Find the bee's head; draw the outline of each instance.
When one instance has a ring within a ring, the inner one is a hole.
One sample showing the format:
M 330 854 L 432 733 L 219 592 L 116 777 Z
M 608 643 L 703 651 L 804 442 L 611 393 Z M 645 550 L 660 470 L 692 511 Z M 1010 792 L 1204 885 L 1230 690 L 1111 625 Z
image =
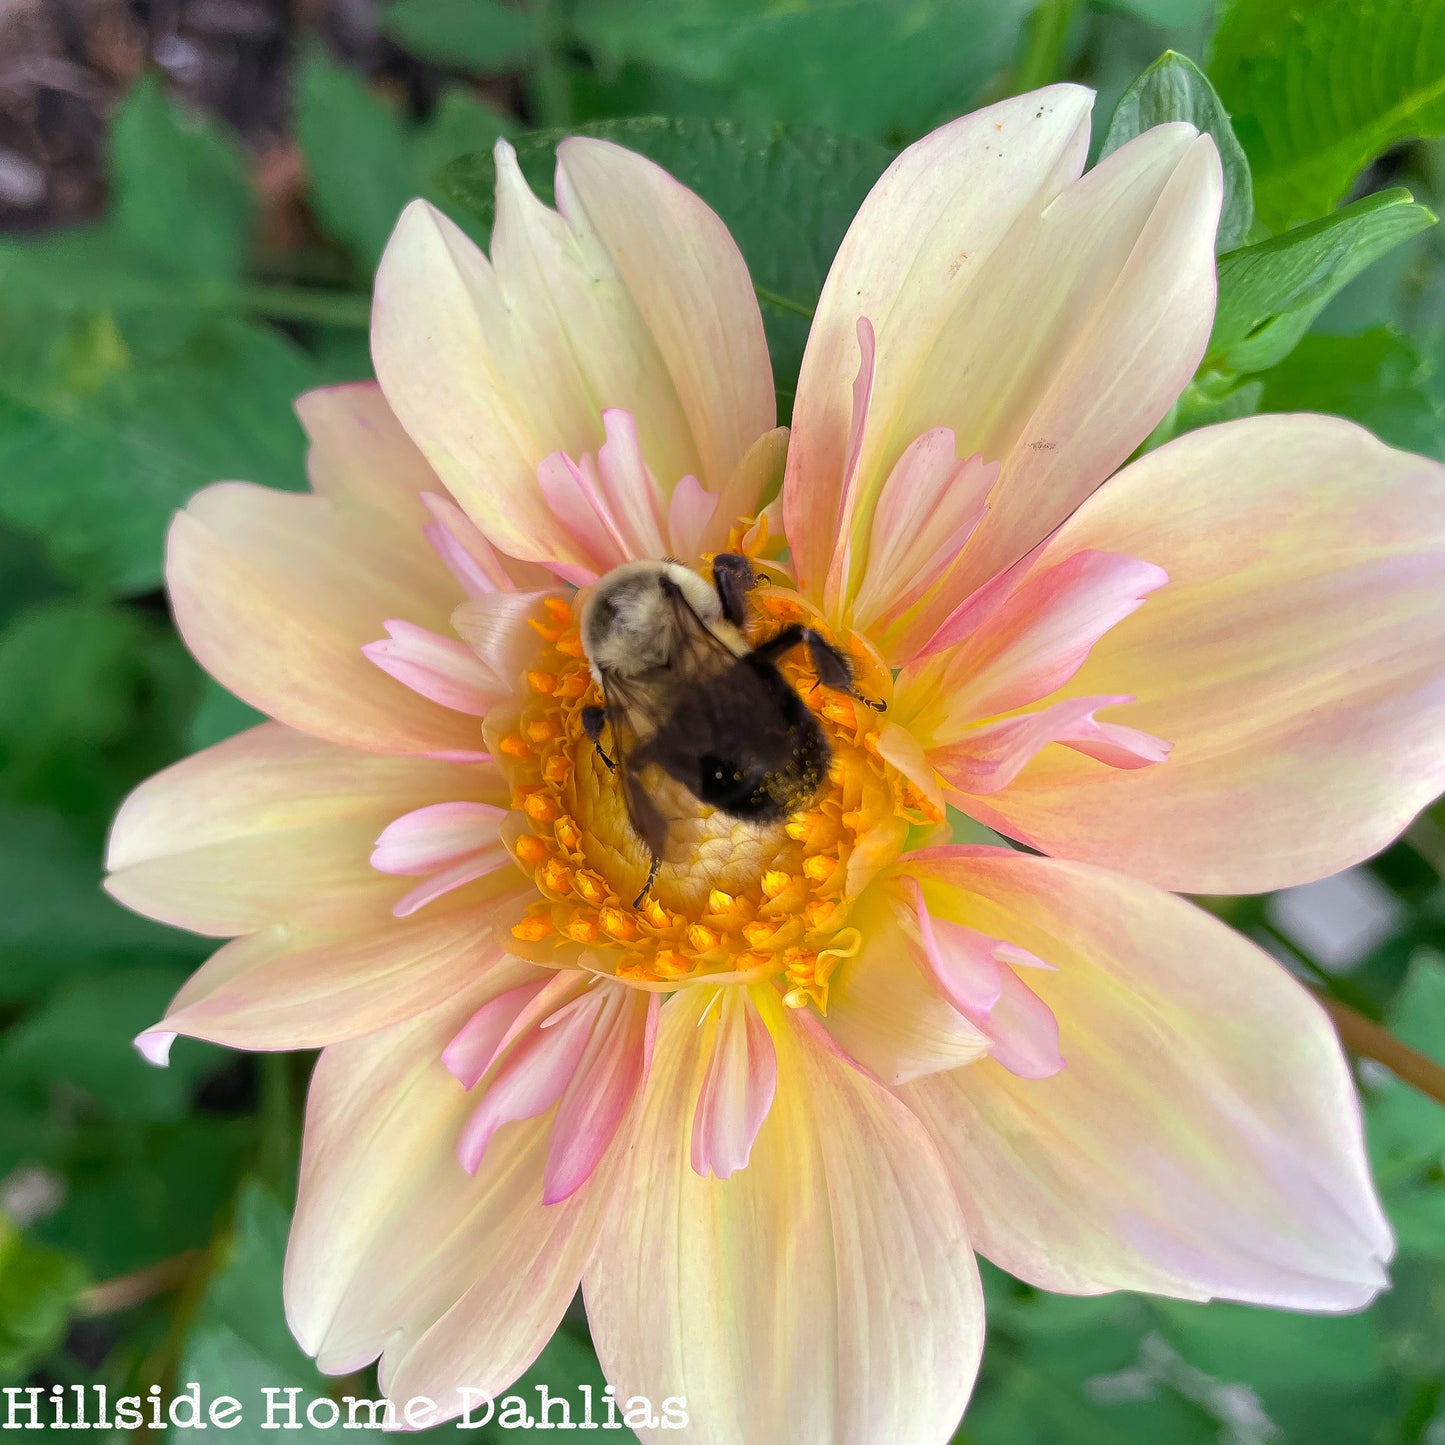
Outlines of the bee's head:
M 595 676 L 607 672 L 623 676 L 640 674 L 667 663 L 673 652 L 674 637 L 678 626 L 676 593 L 680 592 L 688 607 L 709 625 L 721 617 L 721 606 L 715 590 L 696 573 L 674 561 L 649 561 L 624 564 L 605 574 L 593 587 L 582 609 L 581 640 Z

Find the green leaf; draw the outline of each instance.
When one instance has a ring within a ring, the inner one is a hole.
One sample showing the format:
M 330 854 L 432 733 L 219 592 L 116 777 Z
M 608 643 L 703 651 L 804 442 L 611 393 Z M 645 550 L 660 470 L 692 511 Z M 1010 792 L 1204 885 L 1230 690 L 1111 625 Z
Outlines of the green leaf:
M 674 0 L 660 7 L 654 0 L 592 0 L 572 16 L 577 35 L 607 63 L 643 62 L 731 92 L 737 113 L 752 120 L 815 124 L 851 134 L 885 139 L 919 132 L 947 117 L 962 113 L 1011 59 L 1019 27 L 1033 0 L 799 0 L 785 5 L 772 0 Z
M 506 120 L 459 90 L 445 92 L 427 126 L 415 130 L 351 70 L 335 64 L 316 51 L 302 66 L 298 97 L 298 134 L 310 177 L 309 200 L 325 230 L 348 249 L 371 271 L 379 260 L 402 209 L 415 195 L 433 195 L 435 173 L 457 156 L 490 146 L 507 128 Z
M 187 114 L 165 98 L 154 76 L 146 76 L 128 93 L 117 111 L 111 134 L 111 175 L 115 240 L 130 258 L 164 274 L 187 278 L 232 279 L 241 273 L 254 218 L 254 204 L 239 149 L 208 122 Z
M 215 1071 L 223 1055 L 214 1046 L 176 1045 L 169 1068 L 158 1068 L 146 1062 L 131 1044 L 135 1035 L 159 1020 L 187 973 L 184 967 L 134 969 L 80 978 L 51 995 L 44 1004 L 7 1032 L 0 1044 L 0 1081 L 13 1090 L 17 1084 L 53 1099 L 62 1098 L 69 1109 L 81 1107 L 74 1095 L 85 1094 L 84 1110 L 116 1118 L 158 1123 L 178 1121 L 186 1114 L 192 1089 L 199 1079 Z
M 708 202 L 726 223 L 746 258 L 760 300 L 783 416 L 787 417 L 812 313 L 828 269 L 854 213 L 892 156 L 883 147 L 806 128 L 760 127 L 687 118 L 648 117 L 583 125 L 577 132 L 609 139 L 652 158 Z M 489 152 L 460 158 L 438 177 L 447 192 L 489 232 L 494 212 L 495 169 Z M 556 146 L 564 132 L 544 131 L 518 137 L 515 145 L 524 174 L 540 196 L 549 201 Z
M 209 943 L 128 912 L 100 890 L 102 867 L 97 846 L 81 837 L 76 826 L 52 811 L 0 807 L 0 998 L 11 1001 L 39 994 L 84 968 L 95 967 L 97 958 L 116 952 L 124 963 L 172 958 L 192 963 L 212 947 Z
M 139 611 L 63 598 L 35 604 L 0 631 L 0 674 L 8 683 L 0 693 L 0 800 L 23 804 L 50 803 L 72 818 L 90 817 L 104 822 L 124 793 L 149 773 L 170 762 L 183 750 L 184 720 L 199 694 L 201 677 L 173 632 Z
M 1209 72 L 1230 112 L 1254 172 L 1256 212 L 1274 230 L 1323 214 L 1340 201 L 1366 163 L 1399 140 L 1445 132 L 1445 0 L 1231 0 L 1224 10 L 1214 42 Z
M 18 1384 L 62 1342 L 70 1322 L 77 1298 L 88 1277 L 83 1263 L 69 1253 L 28 1239 L 0 1213 L 0 1384 Z
M 332 63 L 318 52 L 312 52 L 301 67 L 297 93 L 297 133 L 308 168 L 310 202 L 325 230 L 373 267 L 378 260 L 402 207 L 414 192 L 411 147 L 401 120 L 368 88 L 355 71 Z
M 1101 7 L 1161 28 L 1185 28 L 1204 24 L 1209 20 L 1214 0 L 1096 0 Z
M 266 721 L 266 716 L 240 700 L 212 679 L 206 678 L 200 703 L 192 719 L 188 737 L 188 749 L 194 751 L 205 749 L 238 733 Z
M 447 68 L 476 70 L 491 75 L 520 68 L 543 46 L 542 4 L 507 5 L 500 0 L 394 0 L 383 7 L 379 21 L 383 33 L 404 49 Z
M 1393 446 L 1445 459 L 1445 409 L 1426 386 L 1432 371 L 1411 340 L 1391 328 L 1379 327 L 1354 336 L 1306 335 L 1293 352 L 1263 377 L 1262 409 L 1269 411 L 1317 411 L 1343 416 L 1359 422 Z
M 1101 154 L 1106 156 L 1132 138 L 1157 125 L 1177 121 L 1191 122 L 1200 132 L 1212 135 L 1219 152 L 1224 175 L 1224 195 L 1215 251 L 1223 253 L 1244 243 L 1253 222 L 1252 186 L 1248 162 L 1230 124 L 1229 117 L 1209 80 L 1188 57 L 1168 50 L 1130 85 L 1114 111 Z
M 88 592 L 135 593 L 160 585 L 164 531 L 172 514 L 202 487 L 220 478 L 238 478 L 276 487 L 297 488 L 304 483 L 304 438 L 290 408 L 312 377 L 298 349 L 275 333 L 224 319 L 204 323 L 170 356 L 143 365 L 133 357 L 113 323 L 103 316 L 94 319 L 63 387 L 32 387 L 24 377 L 0 374 L 0 518 L 41 540 L 53 564 Z
M 1218 263 L 1219 299 L 1205 364 L 1243 373 L 1261 372 L 1281 361 L 1299 342 L 1320 310 L 1348 281 L 1382 255 L 1435 221 L 1432 212 L 1413 202 L 1409 192 L 1398 188 L 1366 197 L 1328 216 L 1263 242 L 1222 255 Z

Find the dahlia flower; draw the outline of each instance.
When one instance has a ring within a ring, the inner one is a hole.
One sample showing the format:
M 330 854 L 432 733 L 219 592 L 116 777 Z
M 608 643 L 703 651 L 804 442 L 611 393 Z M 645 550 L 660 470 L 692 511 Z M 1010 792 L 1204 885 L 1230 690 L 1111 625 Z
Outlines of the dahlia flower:
M 327 1372 L 379 1364 L 385 1390 L 462 1409 L 465 1389 L 497 1395 L 537 1356 L 581 1282 L 596 1348 L 618 1397 L 686 1398 L 688 1430 L 640 1435 L 708 1442 L 944 1442 L 965 1408 L 984 1338 L 975 1249 L 1031 1285 L 1077 1294 L 1129 1289 L 1314 1310 L 1355 1310 L 1382 1288 L 1393 1242 L 1369 1180 L 1349 1070 L 1323 1010 L 1274 960 L 1175 893 L 1274 890 L 1349 866 L 1385 845 L 1444 781 L 1443 469 L 1326 416 L 1263 416 L 1193 432 L 1129 462 L 1196 370 L 1211 327 L 1221 172 L 1213 142 L 1182 123 L 1151 129 L 1084 174 L 1091 94 L 1060 85 L 961 118 L 903 152 L 867 198 L 827 277 L 802 366 L 790 439 L 778 426 L 764 332 L 743 258 L 709 207 L 651 162 L 595 139 L 559 147 L 554 211 L 534 197 L 502 142 L 490 260 L 424 202 L 403 214 L 377 276 L 372 343 L 378 381 L 306 395 L 312 495 L 223 482 L 197 495 L 170 531 L 167 582 L 183 638 L 218 681 L 273 718 L 143 783 L 115 821 L 108 888 L 132 909 L 228 941 L 139 1043 L 156 1060 L 179 1033 L 250 1049 L 323 1048 L 310 1093 L 285 1299 L 293 1332 Z M 579 713 L 600 701 L 576 623 L 585 588 L 620 562 L 670 555 L 702 571 L 724 549 L 753 559 L 757 636 L 801 618 L 846 651 L 881 714 L 821 685 L 801 652 L 785 668 L 828 736 L 832 768 L 813 805 L 776 826 L 746 825 L 704 806 L 673 820 L 669 858 L 637 907 L 649 860 Z M 949 806 L 1030 848 L 950 845 Z

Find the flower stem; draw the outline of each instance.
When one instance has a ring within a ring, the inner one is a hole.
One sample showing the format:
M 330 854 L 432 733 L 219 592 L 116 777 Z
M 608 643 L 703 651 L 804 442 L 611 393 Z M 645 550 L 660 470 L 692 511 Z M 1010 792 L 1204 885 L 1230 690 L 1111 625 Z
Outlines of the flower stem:
M 1433 1100 L 1445 1104 L 1445 1067 L 1396 1038 L 1388 1029 L 1346 1004 L 1322 994 L 1320 1000 L 1333 1022 L 1343 1044 L 1354 1053 L 1371 1059 L 1385 1066 L 1401 1080 Z
M 192 1249 L 137 1271 L 94 1284 L 82 1292 L 77 1303 L 77 1312 L 81 1317 L 91 1318 L 125 1310 L 172 1289 L 186 1281 L 204 1263 L 205 1251 Z

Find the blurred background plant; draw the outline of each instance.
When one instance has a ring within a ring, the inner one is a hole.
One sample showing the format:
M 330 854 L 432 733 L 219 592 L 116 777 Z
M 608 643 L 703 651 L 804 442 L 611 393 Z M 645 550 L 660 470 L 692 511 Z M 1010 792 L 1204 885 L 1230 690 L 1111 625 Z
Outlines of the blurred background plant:
M 1432 223 L 1445 181 L 1445 0 L 790 0 L 6 0 L 0 8 L 0 510 L 0 1384 L 107 1384 L 114 1393 L 190 1382 L 249 1401 L 235 1440 L 260 1439 L 259 1387 L 296 1385 L 309 1396 L 376 1393 L 373 1379 L 323 1380 L 292 1344 L 281 1314 L 279 1279 L 309 1057 L 241 1057 L 182 1039 L 169 1072 L 147 1068 L 128 1043 L 206 952 L 205 942 L 128 915 L 98 891 L 105 826 L 124 792 L 159 766 L 248 725 L 256 716 L 203 678 L 170 627 L 160 587 L 165 524 L 192 492 L 218 477 L 303 487 L 303 441 L 290 401 L 308 386 L 369 375 L 366 330 L 370 276 L 401 204 L 425 193 L 486 240 L 492 140 L 510 134 L 543 195 L 557 131 L 584 127 L 649 152 L 709 199 L 734 229 L 757 280 L 786 416 L 812 304 L 853 209 L 900 144 L 992 98 L 1065 77 L 1097 87 L 1096 153 L 1160 119 L 1186 117 L 1216 132 L 1228 169 L 1218 322 L 1201 372 L 1155 437 L 1256 410 L 1314 409 L 1352 416 L 1396 444 L 1445 458 L 1445 241 Z M 1326 1319 L 1119 1295 L 1086 1301 L 1041 1295 L 988 1269 L 991 1336 L 976 1400 L 958 1438 L 984 1445 L 1303 1441 L 1445 1443 L 1445 1147 L 1445 1029 L 1445 811 L 1437 807 L 1380 858 L 1335 880 L 1265 898 L 1204 902 L 1283 957 L 1330 1001 L 1359 1063 L 1377 1177 L 1402 1243 L 1393 1290 L 1363 1315 Z M 602 1384 L 578 1307 L 522 1386 Z M 516 1434 L 490 1426 L 461 1438 L 497 1441 Z

